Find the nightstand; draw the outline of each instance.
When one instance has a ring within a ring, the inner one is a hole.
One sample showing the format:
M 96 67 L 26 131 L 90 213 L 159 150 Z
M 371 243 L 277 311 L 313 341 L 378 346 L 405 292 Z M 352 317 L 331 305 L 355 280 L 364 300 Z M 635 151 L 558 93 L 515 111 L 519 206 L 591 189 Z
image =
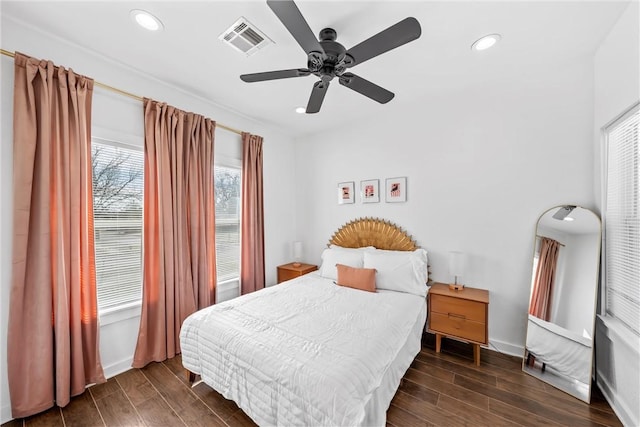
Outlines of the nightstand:
M 294 263 L 289 263 L 277 267 L 277 284 L 306 274 L 318 269 L 319 268 L 315 265 L 300 263 L 299 266 L 294 266 Z
M 474 361 L 476 365 L 480 366 L 480 345 L 488 345 L 488 314 L 489 294 L 487 290 L 468 287 L 458 291 L 451 290 L 447 284 L 435 283 L 431 286 L 428 295 L 428 331 L 436 334 L 436 353 L 440 352 L 442 335 L 463 340 L 473 345 L 474 353 Z

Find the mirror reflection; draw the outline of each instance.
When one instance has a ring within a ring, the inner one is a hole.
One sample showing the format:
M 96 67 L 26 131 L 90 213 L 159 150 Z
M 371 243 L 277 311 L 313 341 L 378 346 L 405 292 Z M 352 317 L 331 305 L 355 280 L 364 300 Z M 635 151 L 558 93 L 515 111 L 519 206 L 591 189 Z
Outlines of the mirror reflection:
M 523 370 L 532 375 L 586 402 L 590 401 L 595 309 L 600 257 L 601 227 L 599 217 L 586 208 L 567 205 L 553 208 L 545 212 L 538 220 L 536 231 L 531 284 L 531 289 Z

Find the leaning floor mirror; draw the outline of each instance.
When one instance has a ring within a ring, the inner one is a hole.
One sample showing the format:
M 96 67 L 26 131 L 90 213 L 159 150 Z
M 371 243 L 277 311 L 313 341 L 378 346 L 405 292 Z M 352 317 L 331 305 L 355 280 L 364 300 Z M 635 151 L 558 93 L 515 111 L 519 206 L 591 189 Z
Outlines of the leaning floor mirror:
M 590 401 L 596 301 L 600 259 L 601 233 L 601 222 L 597 215 L 585 208 L 566 205 L 552 208 L 541 215 L 536 227 L 530 297 L 523 371 L 586 402 Z

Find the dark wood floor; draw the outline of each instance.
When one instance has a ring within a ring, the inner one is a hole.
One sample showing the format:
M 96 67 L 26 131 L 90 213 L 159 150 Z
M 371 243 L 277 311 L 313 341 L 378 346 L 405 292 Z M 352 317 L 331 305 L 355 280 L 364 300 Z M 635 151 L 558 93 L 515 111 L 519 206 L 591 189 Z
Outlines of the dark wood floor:
M 482 366 L 476 367 L 473 363 L 473 352 L 469 345 L 443 339 L 443 351 L 439 354 L 435 353 L 433 336 L 426 335 L 422 350 L 407 373 L 387 413 L 387 425 L 396 427 L 415 426 L 617 426 L 621 424 L 595 386 L 590 406 L 521 372 L 521 359 L 482 349 Z M 162 363 L 154 363 L 142 369 L 134 369 L 110 379 L 107 383 L 91 387 L 82 395 L 75 398 L 64 408 L 53 408 L 41 414 L 22 420 L 14 420 L 2 426 L 169 426 L 255 426 L 252 420 L 233 403 L 202 383 L 190 389 L 179 356 Z

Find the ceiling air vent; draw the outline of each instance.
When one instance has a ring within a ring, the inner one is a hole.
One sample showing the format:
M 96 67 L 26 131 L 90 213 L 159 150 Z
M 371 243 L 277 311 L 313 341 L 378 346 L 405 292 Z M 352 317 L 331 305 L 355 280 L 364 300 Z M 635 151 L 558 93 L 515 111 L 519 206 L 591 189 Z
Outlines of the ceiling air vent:
M 258 29 L 245 18 L 241 16 L 233 25 L 219 36 L 219 39 L 223 41 L 235 49 L 249 56 L 256 52 L 260 49 L 274 42 Z

